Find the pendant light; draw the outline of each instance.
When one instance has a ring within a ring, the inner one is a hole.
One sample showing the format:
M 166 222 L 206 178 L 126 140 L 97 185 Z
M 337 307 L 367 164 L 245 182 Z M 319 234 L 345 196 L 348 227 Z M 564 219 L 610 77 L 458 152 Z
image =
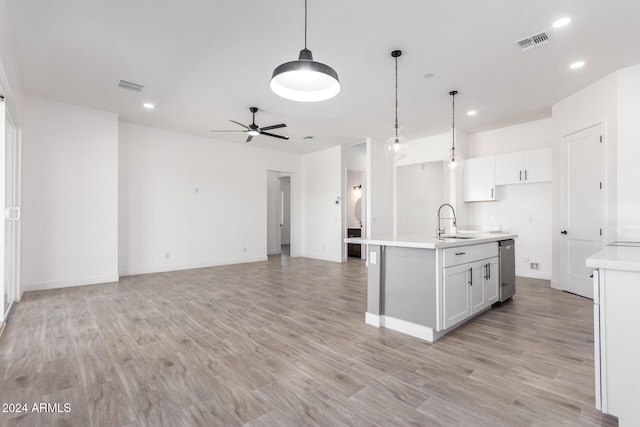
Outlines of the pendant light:
M 407 155 L 408 143 L 405 138 L 399 135 L 398 116 L 398 58 L 403 53 L 399 50 L 395 50 L 391 52 L 391 55 L 395 60 L 395 135 L 388 139 L 385 143 L 385 147 L 384 151 L 387 158 L 394 160 L 403 158 Z
M 449 92 L 452 98 L 452 145 L 449 157 L 444 163 L 446 169 L 452 172 L 458 172 L 462 169 L 463 163 L 462 159 L 456 155 L 455 147 L 456 139 L 455 116 L 455 97 L 458 93 L 458 91 L 454 90 Z
M 307 0 L 305 0 L 305 17 L 304 26 L 305 32 L 304 49 L 300 51 L 298 60 L 284 63 L 275 68 L 270 84 L 271 90 L 278 95 L 286 99 L 302 102 L 314 102 L 326 100 L 332 98 L 340 92 L 341 88 L 337 72 L 328 65 L 314 61 L 311 51 L 307 49 Z

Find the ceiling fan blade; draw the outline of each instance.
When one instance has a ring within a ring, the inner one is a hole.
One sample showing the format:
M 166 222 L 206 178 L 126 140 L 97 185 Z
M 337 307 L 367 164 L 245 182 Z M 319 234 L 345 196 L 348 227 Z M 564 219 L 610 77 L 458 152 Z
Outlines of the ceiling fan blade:
M 247 140 L 246 138 L 246 142 L 251 142 L 251 141 L 253 137 L 253 135 L 248 135 Z
M 287 125 L 283 123 L 275 125 L 264 127 L 259 128 L 262 130 L 269 130 L 286 127 Z
M 210 130 L 210 132 L 247 132 L 247 130 Z
M 245 125 L 234 120 L 230 120 L 230 121 L 239 125 L 247 129 L 249 129 L 249 127 Z
M 272 137 L 288 140 L 290 138 L 287 136 L 278 135 L 266 132 L 262 132 L 261 130 L 260 134 Z

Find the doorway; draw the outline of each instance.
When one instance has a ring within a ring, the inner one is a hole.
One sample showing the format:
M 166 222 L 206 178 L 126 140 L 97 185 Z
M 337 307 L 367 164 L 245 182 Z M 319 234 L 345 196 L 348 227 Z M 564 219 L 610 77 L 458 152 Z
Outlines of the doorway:
M 561 264 L 560 289 L 593 299 L 592 269 L 585 266 L 586 259 L 604 246 L 605 201 L 604 182 L 604 152 L 601 124 L 573 133 L 562 138 L 562 174 L 561 241 Z
M 346 224 L 346 237 L 352 238 L 365 237 L 365 210 L 366 206 L 365 199 L 365 174 L 363 171 L 347 169 L 346 178 L 347 176 L 346 197 L 346 202 L 344 206 L 344 216 L 345 220 L 342 224 Z M 366 255 L 362 245 L 350 243 L 346 245 L 346 254 L 347 260 L 355 258 L 360 259 L 364 259 Z M 343 253 L 343 259 L 345 258 Z
M 0 173 L 1 187 L 4 191 L 4 227 L 0 228 L 1 239 L 4 243 L 1 250 L 3 261 L 2 265 L 3 289 L 0 295 L 0 304 L 2 311 L 0 321 L 6 322 L 14 301 L 19 298 L 19 247 L 20 225 L 20 184 L 19 180 L 20 174 L 21 155 L 18 131 L 7 110 L 5 101 L 0 99 L 0 135 L 2 135 L 3 147 L 0 151 L 0 163 L 3 167 L 4 171 Z
M 290 256 L 291 252 L 291 186 L 292 174 L 287 172 L 275 171 L 267 171 L 267 255 L 275 255 Z

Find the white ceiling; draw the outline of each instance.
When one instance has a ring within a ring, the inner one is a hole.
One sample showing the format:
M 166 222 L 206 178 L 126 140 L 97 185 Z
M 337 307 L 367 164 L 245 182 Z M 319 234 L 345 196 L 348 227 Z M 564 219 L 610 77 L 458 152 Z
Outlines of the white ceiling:
M 410 139 L 447 132 L 451 122 L 450 89 L 460 90 L 456 102 L 458 129 L 475 132 L 550 116 L 551 105 L 615 70 L 640 63 L 640 0 L 561 0 L 532 2 L 519 0 L 350 0 L 309 0 L 308 46 L 317 61 L 331 65 L 339 74 L 343 89 L 335 99 L 307 105 L 282 99 L 271 92 L 268 84 L 274 67 L 295 59 L 303 45 L 303 0 L 91 0 L 15 0 L 7 3 L 25 93 L 117 112 L 122 120 L 244 144 L 246 133 L 209 133 L 209 129 L 238 129 L 229 119 L 250 123 L 249 106 L 260 107 L 256 122 L 262 126 L 285 122 L 289 127 L 273 132 L 292 136 L 289 141 L 256 136 L 252 145 L 304 154 L 333 145 L 357 143 L 367 137 L 383 140 L 392 135 L 394 119 L 394 62 L 389 53 L 394 49 L 404 50 L 399 60 L 399 120 L 403 135 Z M 513 41 L 547 29 L 552 41 L 546 46 L 522 54 Z M 120 78 L 145 85 L 141 94 L 116 88 Z M 553 20 L 570 15 L 573 23 L 562 29 L 550 29 Z M 569 70 L 568 65 L 579 58 L 588 64 L 580 70 Z M 156 110 L 143 109 L 142 102 L 155 102 Z M 468 109 L 478 109 L 478 116 L 466 117 Z M 308 134 L 316 137 L 311 141 L 301 139 Z M 423 78 L 426 73 L 436 73 L 432 79 Z

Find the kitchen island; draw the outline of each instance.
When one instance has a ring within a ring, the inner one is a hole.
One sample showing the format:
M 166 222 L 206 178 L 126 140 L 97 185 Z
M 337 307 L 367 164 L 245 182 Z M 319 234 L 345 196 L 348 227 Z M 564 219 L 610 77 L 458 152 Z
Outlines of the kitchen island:
M 385 327 L 432 342 L 436 340 L 471 318 L 490 308 L 499 299 L 499 264 L 498 241 L 516 238 L 514 234 L 491 233 L 467 235 L 449 238 L 437 238 L 412 235 L 389 239 L 375 239 L 347 238 L 345 242 L 367 245 L 368 281 L 366 323 L 378 327 Z
M 586 260 L 586 266 L 594 268 L 594 356 L 596 408 L 607 414 L 618 416 L 619 427 L 640 426 L 640 366 L 640 344 L 638 344 L 638 326 L 637 303 L 640 299 L 640 242 L 613 242 Z

